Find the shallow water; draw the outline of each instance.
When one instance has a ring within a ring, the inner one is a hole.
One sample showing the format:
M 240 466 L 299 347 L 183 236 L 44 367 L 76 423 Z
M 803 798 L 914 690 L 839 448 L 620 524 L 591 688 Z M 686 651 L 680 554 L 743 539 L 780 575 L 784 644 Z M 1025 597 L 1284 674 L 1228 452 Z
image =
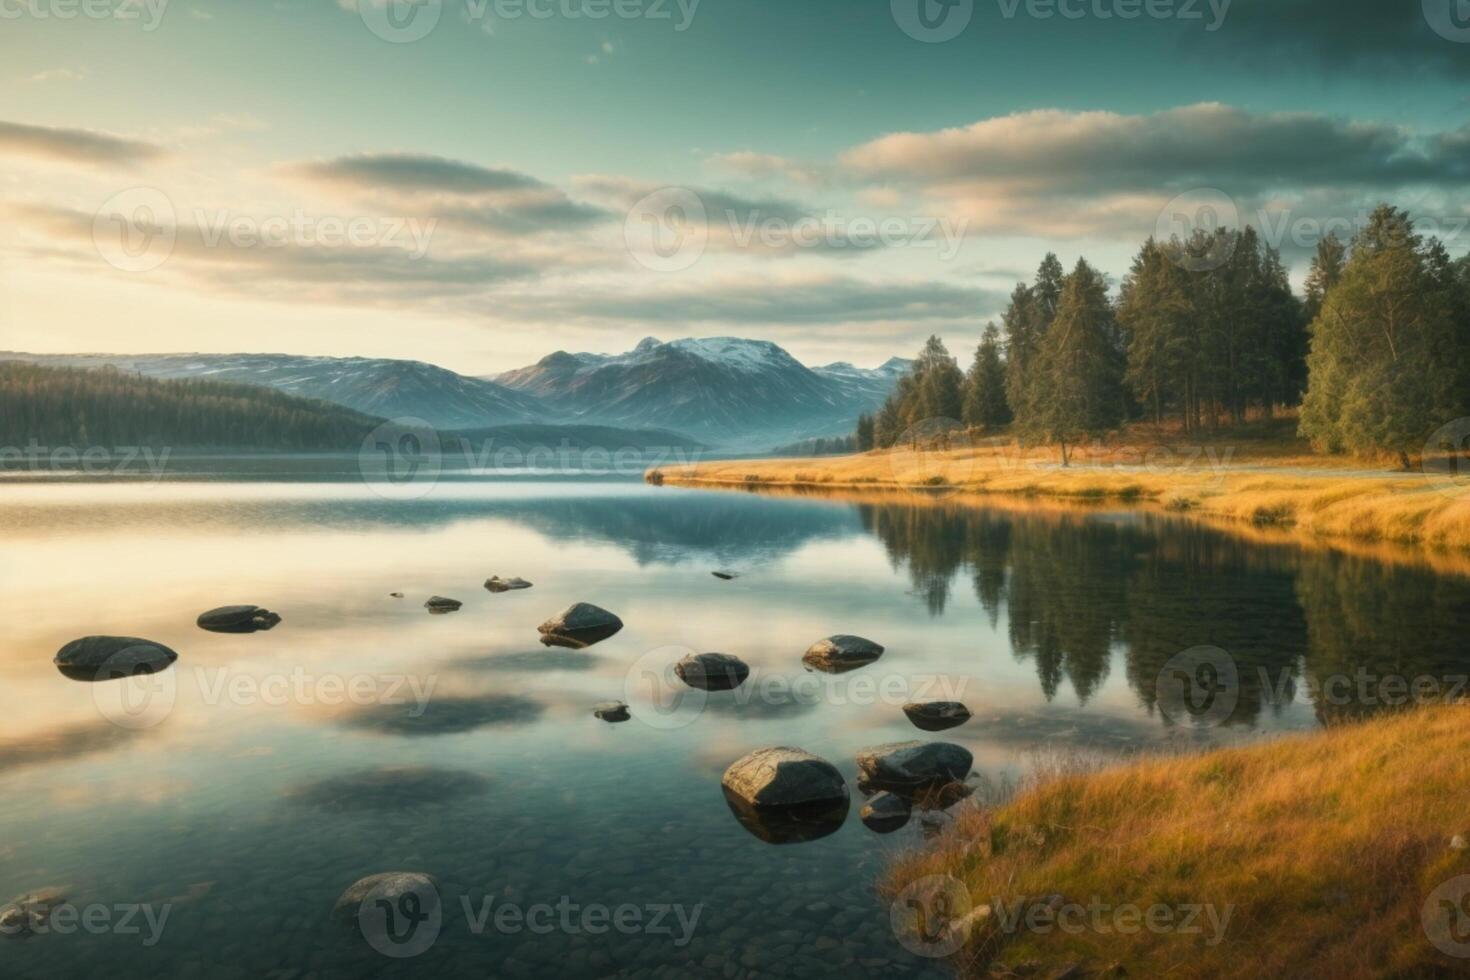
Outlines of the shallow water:
M 1396 706 L 1397 677 L 1450 694 L 1470 667 L 1470 583 L 1291 544 L 1247 543 L 1182 521 L 1126 513 L 1018 513 L 916 499 L 870 504 L 649 488 L 633 481 L 456 479 L 418 500 L 388 500 L 350 479 L 286 480 L 274 469 L 268 478 L 96 483 L 29 478 L 0 485 L 0 600 L 7 626 L 0 712 L 0 898 L 59 885 L 76 907 L 108 910 L 104 927 L 0 941 L 0 975 L 11 976 L 489 976 L 945 974 L 896 942 L 872 885 L 889 857 L 923 839 L 923 820 L 880 838 L 857 820 L 858 794 L 840 830 L 818 840 L 773 846 L 739 825 L 719 790 L 723 768 L 756 747 L 795 744 L 834 762 L 853 785 L 859 748 L 922 736 L 965 744 L 986 780 L 1015 778 L 1045 749 L 1121 754 L 1164 745 L 1234 742 Z M 398 869 L 434 874 L 444 903 L 438 940 L 411 958 L 384 957 L 331 915 L 335 898 L 359 877 Z M 180 652 L 175 668 L 156 676 L 86 685 L 59 675 L 50 659 L 67 640 L 94 632 L 149 637 Z M 535 626 L 579 599 L 616 611 L 627 628 L 585 652 L 542 647 Z M 1228 701 L 1160 702 L 1160 678 L 1178 677 L 1176 654 L 1206 644 L 1229 657 Z M 754 671 L 738 691 L 699 695 L 668 681 L 667 667 L 689 650 L 738 654 Z M 804 672 L 800 655 L 813 640 L 841 631 L 871 637 L 888 647 L 878 663 L 837 677 Z M 285 618 L 272 632 L 223 636 L 195 628 L 197 613 L 227 603 L 259 603 Z M 963 699 L 975 718 L 937 737 L 918 732 L 899 710 L 905 700 Z M 628 699 L 634 720 L 614 726 L 592 717 L 593 703 Z M 535 588 L 492 596 L 480 584 L 492 574 L 527 577 Z M 460 612 L 431 617 L 422 604 L 433 593 L 463 600 Z M 131 933 L 118 920 L 136 902 L 167 916 L 158 930 L 134 912 Z

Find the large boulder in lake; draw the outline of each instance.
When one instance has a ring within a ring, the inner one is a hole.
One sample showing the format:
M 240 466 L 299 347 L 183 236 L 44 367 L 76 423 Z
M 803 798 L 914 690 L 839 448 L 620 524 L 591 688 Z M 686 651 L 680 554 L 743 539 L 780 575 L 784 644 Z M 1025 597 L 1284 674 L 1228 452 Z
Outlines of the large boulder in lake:
M 962 725 L 971 718 L 971 713 L 965 705 L 956 701 L 936 701 L 932 702 L 911 702 L 903 705 L 902 710 L 915 726 L 925 731 L 941 731 Z
M 859 752 L 856 757 L 862 786 L 904 793 L 942 787 L 948 784 L 962 782 L 969 774 L 973 761 L 972 754 L 963 747 L 952 743 L 912 741 L 882 745 Z
M 98 635 L 86 637 L 71 641 L 61 648 L 53 659 L 61 674 L 76 680 L 94 681 L 154 673 L 166 669 L 177 660 L 178 654 L 162 644 L 140 638 Z
M 441 615 L 459 610 L 464 605 L 461 601 L 450 598 L 435 595 L 425 602 L 425 608 L 433 615 Z
M 842 828 L 850 807 L 849 797 L 788 806 L 760 806 L 752 804 L 724 786 L 722 792 L 732 813 L 743 828 L 758 839 L 770 844 L 779 845 L 807 842 L 828 836 Z
M 335 902 L 333 913 L 337 918 L 350 921 L 357 919 L 365 903 L 387 902 L 394 909 L 406 908 L 410 904 L 417 906 L 416 915 L 432 915 L 439 910 L 440 898 L 436 880 L 426 873 L 397 871 L 371 875 L 358 880 L 346 889 Z
M 230 605 L 213 609 L 199 615 L 196 622 L 199 627 L 208 631 L 222 633 L 250 633 L 269 630 L 281 622 L 281 617 L 275 613 L 255 605 Z
M 884 653 L 884 647 L 866 638 L 850 635 L 834 635 L 814 643 L 805 653 L 803 661 L 809 668 L 828 673 L 842 673 L 856 669 L 876 661 Z
M 538 626 L 544 644 L 573 648 L 584 648 L 608 638 L 623 629 L 623 622 L 614 614 L 591 603 L 579 602 Z
M 674 671 L 688 686 L 707 691 L 726 691 L 737 687 L 746 680 L 750 672 L 749 666 L 740 658 L 724 653 L 689 654 L 674 665 Z
M 791 806 L 843 799 L 848 798 L 848 790 L 842 775 L 832 764 L 801 749 L 788 747 L 770 747 L 751 752 L 728 767 L 722 778 L 722 786 L 752 806 L 769 807 Z
M 485 581 L 484 586 L 488 591 L 498 594 L 511 591 L 528 589 L 532 587 L 532 583 L 520 577 L 505 578 L 495 575 Z

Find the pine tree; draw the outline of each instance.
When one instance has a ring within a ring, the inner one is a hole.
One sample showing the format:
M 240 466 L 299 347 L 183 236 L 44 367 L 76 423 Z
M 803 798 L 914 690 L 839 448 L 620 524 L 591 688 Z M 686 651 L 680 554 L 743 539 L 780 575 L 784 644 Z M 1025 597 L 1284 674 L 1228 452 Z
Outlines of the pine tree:
M 1059 444 L 1063 465 L 1069 465 L 1072 448 L 1085 438 L 1098 436 L 1120 423 L 1123 400 L 1121 356 L 1115 345 L 1116 328 L 1104 278 L 1081 258 L 1071 274 L 1065 278 L 1055 318 L 1041 341 L 1034 370 L 1028 372 L 1026 396 L 1017 420 L 1022 430 L 1037 440 Z
M 965 384 L 964 414 L 963 419 L 967 425 L 993 431 L 1011 421 L 1011 411 L 1006 396 L 1006 371 L 1000 355 L 999 332 L 994 322 L 987 324 Z
M 1456 390 L 1464 326 L 1455 322 L 1460 291 L 1440 244 L 1426 245 L 1407 213 L 1383 204 L 1353 241 L 1350 255 L 1337 282 L 1328 287 L 1311 330 L 1310 376 L 1301 416 L 1300 430 L 1320 449 L 1365 454 L 1392 453 L 1408 468 L 1411 455 L 1422 449 L 1428 436 L 1463 405 L 1464 394 Z
M 858 417 L 855 436 L 857 452 L 866 452 L 875 448 L 875 420 L 873 416 L 868 414 L 863 414 Z

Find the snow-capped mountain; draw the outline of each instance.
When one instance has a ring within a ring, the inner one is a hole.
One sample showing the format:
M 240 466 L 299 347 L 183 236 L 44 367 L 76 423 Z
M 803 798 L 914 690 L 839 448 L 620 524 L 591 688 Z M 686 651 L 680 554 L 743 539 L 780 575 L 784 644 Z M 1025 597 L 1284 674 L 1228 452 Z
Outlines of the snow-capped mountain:
M 877 370 L 863 370 L 844 363 L 811 370 L 775 343 L 726 337 L 685 339 L 664 343 L 650 336 L 625 355 L 554 352 L 536 364 L 496 376 L 494 380 L 584 420 L 613 425 L 677 429 L 715 446 L 761 448 L 806 438 L 850 433 L 859 414 L 879 407 L 907 363 L 895 359 Z
M 464 376 L 426 363 L 406 360 L 322 357 L 268 354 L 49 355 L 0 353 L 0 359 L 23 360 L 44 365 L 95 368 L 109 366 L 146 376 L 169 379 L 207 379 L 268 386 L 298 396 L 321 399 L 384 418 L 419 418 L 438 428 L 451 429 L 556 421 L 558 413 L 531 394 L 515 391 L 488 380 Z
M 382 418 L 419 418 L 440 429 L 473 429 L 522 424 L 573 424 L 676 431 L 710 447 L 758 451 L 811 438 L 850 434 L 860 413 L 876 411 L 910 363 L 896 358 L 873 370 L 841 363 L 810 369 L 772 342 L 720 337 L 677 340 L 665 343 L 650 337 L 623 355 L 555 352 L 534 365 L 490 378 L 469 377 L 420 361 L 262 354 L 106 354 L 54 355 L 0 352 L 0 359 L 79 368 L 108 367 L 163 379 L 204 379 L 261 385 L 299 396 L 324 400 Z

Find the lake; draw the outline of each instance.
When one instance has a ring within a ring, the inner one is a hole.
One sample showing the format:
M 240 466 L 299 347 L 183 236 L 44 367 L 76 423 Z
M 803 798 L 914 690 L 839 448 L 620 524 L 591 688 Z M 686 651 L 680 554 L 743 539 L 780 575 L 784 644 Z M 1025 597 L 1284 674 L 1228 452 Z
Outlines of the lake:
M 1406 699 L 1456 695 L 1470 666 L 1470 582 L 1408 561 L 1384 562 L 1279 540 L 1248 540 L 1161 514 L 977 507 L 952 500 L 897 496 L 868 502 L 655 488 L 627 479 L 448 479 L 416 499 L 395 499 L 330 467 L 256 466 L 143 481 L 63 480 L 32 474 L 0 484 L 0 597 L 7 625 L 0 767 L 0 899 L 56 886 L 92 925 L 0 943 L 0 976 L 568 976 L 946 976 L 942 964 L 914 955 L 896 940 L 873 884 L 890 858 L 943 828 L 944 812 L 918 814 L 904 829 L 880 837 L 860 823 L 858 790 L 844 824 L 819 840 L 771 842 L 737 822 L 719 787 L 725 767 L 759 746 L 796 745 L 833 762 L 855 787 L 855 752 L 878 743 L 933 737 L 968 747 L 982 785 L 1017 779 L 1042 754 L 1110 755 L 1256 739 L 1396 707 Z M 332 914 L 337 897 L 360 877 L 398 869 L 434 875 L 443 904 L 431 943 L 379 952 Z M 154 676 L 87 684 L 60 675 L 51 660 L 63 643 L 88 633 L 148 637 L 179 651 L 177 664 Z M 617 612 L 626 628 L 586 651 L 543 647 L 536 625 L 582 599 Z M 734 692 L 695 693 L 667 672 L 687 651 L 735 653 L 753 667 L 750 679 Z M 870 637 L 888 648 L 878 662 L 841 676 L 806 672 L 800 658 L 811 642 L 838 632 Z M 259 603 L 284 617 L 272 632 L 211 634 L 194 625 L 200 611 L 231 603 Z M 975 717 L 942 735 L 924 735 L 903 715 L 906 700 L 961 699 Z M 592 717 L 594 703 L 627 699 L 633 720 L 614 725 Z M 492 574 L 530 579 L 532 589 L 491 595 L 480 584 Z M 430 616 L 423 604 L 433 594 L 464 601 L 454 614 Z M 1211 697 L 1168 693 L 1208 674 Z

